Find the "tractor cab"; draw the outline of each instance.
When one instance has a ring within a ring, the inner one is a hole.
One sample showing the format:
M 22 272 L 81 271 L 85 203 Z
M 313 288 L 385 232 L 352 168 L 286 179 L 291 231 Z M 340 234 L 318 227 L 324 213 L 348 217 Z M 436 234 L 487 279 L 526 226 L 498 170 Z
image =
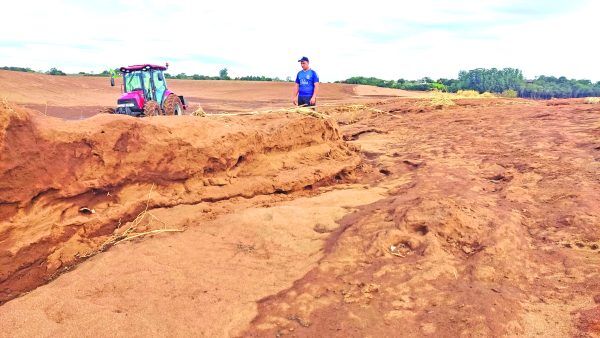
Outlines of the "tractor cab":
M 163 72 L 168 68 L 164 66 L 144 64 L 125 67 L 121 67 L 119 70 L 123 77 L 123 93 L 117 101 L 117 108 L 114 113 L 136 116 L 171 115 L 183 115 L 183 110 L 187 108 L 183 96 L 177 96 L 168 89 Z M 114 79 L 111 78 L 111 85 L 114 85 Z

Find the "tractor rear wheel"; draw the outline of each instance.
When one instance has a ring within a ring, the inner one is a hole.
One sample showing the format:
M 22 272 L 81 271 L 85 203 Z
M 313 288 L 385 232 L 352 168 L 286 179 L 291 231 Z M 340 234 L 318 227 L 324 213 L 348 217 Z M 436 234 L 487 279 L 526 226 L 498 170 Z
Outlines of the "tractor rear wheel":
M 161 115 L 161 110 L 159 105 L 158 102 L 152 100 L 146 101 L 144 107 L 144 115 L 147 116 L 156 116 Z
M 163 105 L 164 109 L 166 115 L 183 115 L 183 112 L 182 103 L 179 97 L 173 94 L 170 94 L 165 100 Z

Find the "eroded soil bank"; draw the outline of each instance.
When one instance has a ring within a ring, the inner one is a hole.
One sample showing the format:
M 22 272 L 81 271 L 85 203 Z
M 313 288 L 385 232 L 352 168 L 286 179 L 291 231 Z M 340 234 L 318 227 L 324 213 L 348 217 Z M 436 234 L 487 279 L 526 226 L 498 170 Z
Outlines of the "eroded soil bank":
M 52 132 L 55 144 L 69 143 L 65 135 L 92 135 L 108 169 L 115 162 L 130 164 L 102 172 L 101 178 L 69 181 L 68 176 L 89 177 L 90 172 L 76 170 L 50 180 L 43 174 L 18 188 L 2 187 L 4 223 L 15 229 L 2 235 L 9 248 L 26 247 L 25 240 L 44 229 L 62 234 L 61 227 L 83 229 L 99 223 L 99 230 L 71 233 L 57 258 L 92 249 L 112 232 L 126 210 L 122 229 L 143 210 L 148 199 L 151 213 L 168 227 L 187 230 L 180 233 L 164 233 L 124 242 L 89 259 L 57 279 L 1 306 L 0 319 L 10 336 L 96 334 L 123 336 L 171 335 L 235 336 L 325 336 L 336 337 L 391 336 L 597 336 L 600 331 L 600 174 L 600 107 L 572 100 L 551 103 L 500 99 L 457 100 L 457 105 L 436 110 L 423 99 L 397 99 L 364 106 L 322 107 L 332 120 L 282 115 L 192 120 L 153 119 L 133 120 L 138 131 L 149 127 L 161 140 L 136 136 L 145 157 L 137 159 L 113 150 L 124 131 L 105 140 L 90 130 L 116 121 L 100 115 L 94 124 L 66 124 L 29 117 L 31 127 Z M 160 146 L 169 141 L 188 145 L 165 162 L 159 161 L 168 152 Z M 58 181 L 63 188 L 34 197 Z M 13 249 L 4 252 L 9 262 L 19 257 Z M 96 210 L 92 215 L 81 215 L 81 205 Z M 125 182 L 110 191 L 103 182 Z M 18 162 L 17 155 L 11 161 L 27 168 L 37 164 Z M 102 194 L 92 194 L 96 185 L 104 186 Z M 22 242 L 5 240 L 17 233 Z M 199 166 L 185 167 L 194 158 Z M 103 200 L 109 191 L 114 201 Z
M 250 198 L 258 195 L 283 194 L 308 189 L 324 181 L 338 179 L 355 169 L 360 160 L 356 150 L 342 141 L 334 121 L 294 114 L 270 114 L 252 117 L 199 118 L 195 117 L 138 119 L 123 116 L 99 115 L 83 121 L 71 122 L 43 116 L 5 105 L 0 113 L 0 249 L 0 302 L 8 300 L 43 283 L 102 247 L 109 237 L 145 210 L 227 200 L 236 197 Z

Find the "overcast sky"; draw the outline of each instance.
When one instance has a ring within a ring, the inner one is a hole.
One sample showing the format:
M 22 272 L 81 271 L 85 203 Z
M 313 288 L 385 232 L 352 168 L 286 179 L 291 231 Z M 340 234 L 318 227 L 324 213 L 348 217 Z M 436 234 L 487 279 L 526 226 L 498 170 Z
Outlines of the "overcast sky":
M 299 67 L 296 61 L 304 55 L 311 59 L 311 65 L 319 74 L 322 81 L 334 81 L 357 75 L 372 76 L 388 79 L 418 79 L 424 76 L 454 78 L 459 71 L 482 67 L 513 67 L 522 69 L 528 78 L 544 74 L 600 81 L 600 52 L 598 20 L 600 1 L 585 0 L 555 1 L 530 0 L 526 1 L 503 0 L 401 1 L 362 0 L 358 1 L 234 1 L 220 0 L 207 3 L 200 1 L 131 0 L 123 1 L 79 1 L 75 0 L 49 1 L 16 0 L 2 2 L 3 17 L 0 21 L 0 66 L 19 66 L 42 70 L 56 67 L 67 72 L 90 71 L 98 72 L 111 67 L 141 63 L 171 63 L 170 73 L 217 75 L 220 68 L 228 67 L 231 76 L 252 75 L 294 77 Z

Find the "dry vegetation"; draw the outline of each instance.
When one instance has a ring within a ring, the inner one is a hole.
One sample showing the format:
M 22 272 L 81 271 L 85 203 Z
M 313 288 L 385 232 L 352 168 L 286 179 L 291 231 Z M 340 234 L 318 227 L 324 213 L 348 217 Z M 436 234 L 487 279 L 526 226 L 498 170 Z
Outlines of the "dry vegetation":
M 167 228 L 167 224 L 149 211 L 150 199 L 155 186 L 153 184 L 148 194 L 144 210 L 125 228 L 122 231 L 120 220 L 116 230 L 98 249 L 81 256 L 83 258 L 90 257 L 111 247 L 121 242 L 126 241 L 145 236 L 150 235 L 167 232 L 181 232 L 185 230 L 181 229 L 177 229 Z M 92 208 L 91 213 L 96 213 Z M 158 228 L 156 228 L 155 224 L 158 224 Z
M 228 113 L 224 112 L 218 113 L 208 113 L 204 112 L 201 107 L 195 110 L 192 114 L 194 116 L 204 117 L 211 116 L 230 116 L 251 115 L 255 115 L 277 113 L 295 113 L 314 117 L 319 118 L 329 118 L 330 116 L 323 113 L 319 113 L 315 107 L 307 107 L 299 106 L 301 107 L 296 107 L 276 109 L 265 110 L 257 111 L 253 111 L 238 113 Z
M 429 105 L 438 109 L 442 108 L 456 105 L 456 104 L 453 99 L 459 98 L 456 96 L 458 95 L 448 93 L 440 92 L 434 92 L 429 102 Z
M 479 93 L 478 91 L 472 90 L 459 90 L 456 94 L 455 98 L 496 98 L 497 96 L 489 92 Z

